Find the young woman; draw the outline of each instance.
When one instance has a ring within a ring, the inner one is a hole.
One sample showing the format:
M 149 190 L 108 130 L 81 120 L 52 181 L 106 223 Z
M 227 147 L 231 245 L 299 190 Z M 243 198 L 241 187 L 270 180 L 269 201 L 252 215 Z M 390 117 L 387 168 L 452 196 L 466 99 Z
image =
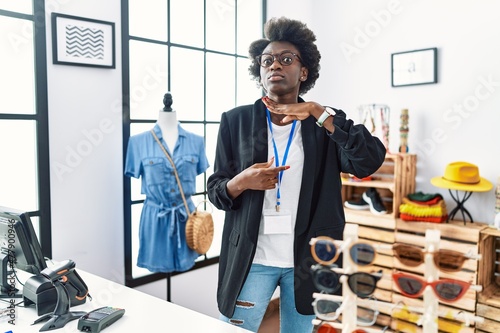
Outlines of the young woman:
M 268 304 L 276 288 L 280 286 L 280 307 L 281 333 L 312 332 L 314 315 L 312 306 L 314 287 L 309 269 L 314 262 L 310 252 L 309 239 L 322 235 L 342 240 L 345 218 L 342 204 L 340 172 L 351 173 L 360 178 L 368 176 L 377 170 L 384 160 L 386 149 L 379 139 L 372 136 L 363 125 L 354 125 L 343 111 L 314 102 L 305 102 L 300 96 L 312 88 L 319 76 L 320 54 L 315 44 L 315 34 L 302 22 L 285 18 L 273 18 L 265 24 L 265 38 L 251 43 L 249 51 L 252 62 L 249 69 L 251 76 L 259 82 L 266 95 L 251 105 L 240 106 L 222 114 L 213 173 L 208 180 L 208 197 L 217 208 L 226 211 L 220 257 L 218 290 L 217 295 L 219 309 L 224 320 L 257 332 Z

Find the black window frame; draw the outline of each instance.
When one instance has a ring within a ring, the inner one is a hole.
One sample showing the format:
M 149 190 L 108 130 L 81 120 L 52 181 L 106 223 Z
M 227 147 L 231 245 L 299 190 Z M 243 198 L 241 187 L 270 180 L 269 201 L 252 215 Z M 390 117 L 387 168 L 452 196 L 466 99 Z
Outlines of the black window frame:
M 44 257 L 48 258 L 52 258 L 51 215 L 50 185 L 49 137 L 48 114 L 47 64 L 46 27 L 45 0 L 33 0 L 32 5 L 32 14 L 27 14 L 0 9 L 0 16 L 25 20 L 33 22 L 34 32 L 33 42 L 34 44 L 34 61 L 33 68 L 35 80 L 35 114 L 13 114 L 0 112 L 0 121 L 5 120 L 31 120 L 36 122 L 36 139 L 38 195 L 38 210 L 28 212 L 30 216 L 39 218 L 39 226 L 38 235 Z M 23 209 L 23 207 L 11 207 L 18 209 Z
M 177 47 L 182 47 L 202 51 L 206 53 L 220 54 L 233 56 L 236 58 L 247 58 L 247 55 L 230 54 L 204 48 L 198 48 L 176 44 L 170 41 L 170 31 L 166 42 L 151 41 L 145 38 L 130 36 L 129 31 L 129 5 L 128 0 L 122 0 L 122 74 L 123 112 L 123 165 L 125 165 L 127 150 L 128 140 L 130 136 L 130 123 L 149 123 L 154 124 L 157 120 L 139 119 L 130 120 L 130 88 L 129 43 L 131 40 L 156 43 L 168 46 L 169 64 L 170 62 L 170 50 L 172 46 Z M 131 198 L 131 181 L 129 177 L 124 176 L 123 188 L 124 190 L 124 245 L 125 285 L 129 287 L 136 287 L 163 279 L 167 279 L 167 300 L 170 300 L 170 277 L 219 263 L 219 257 L 206 258 L 201 260 L 197 260 L 193 268 L 185 272 L 159 273 L 153 273 L 143 276 L 134 278 L 132 272 L 133 268 L 131 236 L 133 238 L 131 225 L 132 221 L 131 211 L 132 205 L 141 203 L 145 200 L 133 201 Z M 185 124 L 194 123 L 204 125 L 204 135 L 206 138 L 206 124 L 219 124 L 219 121 L 207 121 L 206 118 L 201 121 L 180 121 Z M 267 0 L 260 0 L 262 7 L 262 22 L 265 22 L 267 14 L 266 10 L 267 4 Z M 170 75 L 167 75 L 167 86 L 171 88 Z M 206 186 L 205 191 L 201 193 L 195 193 L 196 196 L 200 195 L 206 197 Z M 168 2 L 168 15 L 170 15 L 170 0 L 164 0 Z M 204 175 L 206 184 L 207 177 L 206 172 Z M 235 0 L 235 6 L 237 6 L 237 0 Z M 205 12 L 206 10 L 206 0 L 205 3 Z

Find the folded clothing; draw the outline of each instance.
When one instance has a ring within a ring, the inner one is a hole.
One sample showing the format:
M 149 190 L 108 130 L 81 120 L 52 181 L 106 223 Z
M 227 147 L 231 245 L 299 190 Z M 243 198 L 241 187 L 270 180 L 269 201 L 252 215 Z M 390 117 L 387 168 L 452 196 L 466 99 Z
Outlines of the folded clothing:
M 422 217 L 427 216 L 431 216 L 438 217 L 442 216 L 447 215 L 446 207 L 444 203 L 432 206 L 426 207 L 416 206 L 409 204 L 401 204 L 399 208 L 401 214 L 402 213 L 408 214 L 410 215 Z
M 407 195 L 408 199 L 414 202 L 423 202 L 421 203 L 437 202 L 443 199 L 442 195 L 438 193 L 430 193 L 416 192 Z
M 402 203 L 399 208 L 400 214 L 400 218 L 407 221 L 417 221 L 434 222 L 439 223 L 447 220 L 448 216 L 445 202 L 440 194 L 426 194 L 421 192 L 418 192 L 407 195 L 402 201 Z
M 436 223 L 441 223 L 446 221 L 448 217 L 447 215 L 438 217 L 426 216 L 422 217 L 409 215 L 410 214 L 400 213 L 400 217 L 402 220 L 409 221 L 429 222 Z

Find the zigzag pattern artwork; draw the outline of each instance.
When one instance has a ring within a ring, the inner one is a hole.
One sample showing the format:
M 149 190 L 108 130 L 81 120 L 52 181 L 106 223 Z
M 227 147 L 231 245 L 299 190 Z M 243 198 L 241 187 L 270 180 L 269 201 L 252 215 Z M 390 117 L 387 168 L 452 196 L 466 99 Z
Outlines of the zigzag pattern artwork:
M 93 59 L 104 59 L 104 31 L 100 29 L 93 29 L 71 25 L 66 25 L 66 56 Z

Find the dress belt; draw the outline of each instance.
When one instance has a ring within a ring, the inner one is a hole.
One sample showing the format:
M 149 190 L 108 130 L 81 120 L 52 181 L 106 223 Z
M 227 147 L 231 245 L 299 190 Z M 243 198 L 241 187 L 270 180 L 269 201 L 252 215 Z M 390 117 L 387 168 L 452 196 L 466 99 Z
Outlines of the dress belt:
M 157 203 L 147 198 L 143 204 L 154 207 L 158 209 L 157 218 L 157 223 L 162 218 L 170 214 L 169 238 L 175 235 L 177 239 L 177 247 L 181 249 L 180 221 L 187 221 L 187 214 L 184 205 L 180 205 L 173 207 L 165 207 L 163 203 Z

